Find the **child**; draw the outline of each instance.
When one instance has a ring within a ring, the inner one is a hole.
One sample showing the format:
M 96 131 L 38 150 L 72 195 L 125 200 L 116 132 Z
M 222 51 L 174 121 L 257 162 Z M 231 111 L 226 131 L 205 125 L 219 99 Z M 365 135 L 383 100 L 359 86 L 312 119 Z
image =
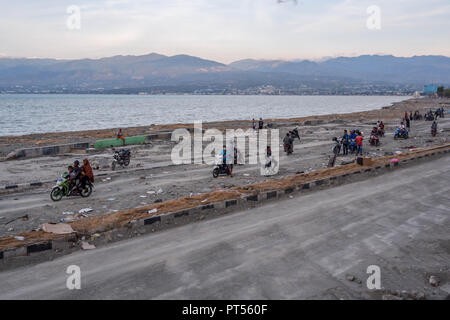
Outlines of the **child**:
M 357 149 L 356 155 L 360 154 L 361 156 L 362 154 L 363 138 L 362 134 L 360 133 L 362 132 L 358 132 L 358 134 L 356 138 L 355 138 Z

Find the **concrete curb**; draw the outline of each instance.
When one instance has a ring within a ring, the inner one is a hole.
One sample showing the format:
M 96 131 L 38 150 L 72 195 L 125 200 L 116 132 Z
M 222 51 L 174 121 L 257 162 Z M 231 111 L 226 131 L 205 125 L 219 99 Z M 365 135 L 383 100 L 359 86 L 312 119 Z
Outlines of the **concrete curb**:
M 212 219 L 230 213 L 248 209 L 263 205 L 271 201 L 289 198 L 301 194 L 306 194 L 314 191 L 363 180 L 373 176 L 377 176 L 408 165 L 412 165 L 448 154 L 450 150 L 437 150 L 424 155 L 420 155 L 379 166 L 367 168 L 322 179 L 300 183 L 290 188 L 266 191 L 256 194 L 243 195 L 239 198 L 225 200 L 167 213 L 150 216 L 142 219 L 132 220 L 122 227 L 96 234 L 77 235 L 73 234 L 49 241 L 39 242 L 20 247 L 9 248 L 0 252 L 0 271 L 16 267 L 52 259 L 81 249 L 78 243 L 82 236 L 86 237 L 86 241 L 97 246 L 141 235 L 171 228 L 206 219 Z

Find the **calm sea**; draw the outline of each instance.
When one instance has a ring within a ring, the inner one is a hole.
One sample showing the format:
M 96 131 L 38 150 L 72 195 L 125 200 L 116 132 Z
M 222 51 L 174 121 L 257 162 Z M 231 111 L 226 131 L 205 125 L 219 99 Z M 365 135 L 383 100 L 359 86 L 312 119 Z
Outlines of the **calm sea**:
M 196 120 L 207 121 L 260 118 L 285 118 L 336 113 L 344 113 L 377 109 L 408 98 L 396 96 L 207 96 L 185 95 L 33 95 L 11 95 L 1 94 L 0 99 L 0 136 L 9 135 L 21 135 L 35 133 L 84 130 L 89 129 L 99 129 L 173 123 L 181 123 L 192 122 Z

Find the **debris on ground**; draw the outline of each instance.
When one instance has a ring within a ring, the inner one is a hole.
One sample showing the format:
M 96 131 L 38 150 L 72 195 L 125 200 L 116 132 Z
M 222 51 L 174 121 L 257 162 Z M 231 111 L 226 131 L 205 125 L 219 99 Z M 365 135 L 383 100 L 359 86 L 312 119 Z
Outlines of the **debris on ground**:
M 95 245 L 89 244 L 88 242 L 84 241 L 81 244 L 81 248 L 84 250 L 91 250 L 96 248 Z
M 82 213 L 80 214 L 84 213 L 88 213 L 94 210 L 91 208 L 85 208 L 78 211 L 80 212 L 78 213 Z
M 50 223 L 46 223 L 42 225 L 42 230 L 45 232 L 57 234 L 69 234 L 74 232 L 74 231 L 70 225 L 65 223 L 56 223 L 58 224 Z
M 439 286 L 439 278 L 436 276 L 432 275 L 431 277 L 430 275 L 429 282 L 430 284 L 435 287 Z
M 157 209 L 155 208 L 146 212 L 149 214 L 152 214 L 157 212 Z
M 14 236 L 14 239 L 21 241 L 24 241 L 26 239 L 22 236 Z

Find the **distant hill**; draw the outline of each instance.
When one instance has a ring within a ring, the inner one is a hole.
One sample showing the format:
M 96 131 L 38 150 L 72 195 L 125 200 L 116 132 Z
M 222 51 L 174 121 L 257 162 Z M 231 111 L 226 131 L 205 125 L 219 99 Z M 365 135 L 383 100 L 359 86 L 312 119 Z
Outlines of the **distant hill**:
M 237 69 L 267 72 L 283 72 L 306 76 L 316 76 L 345 77 L 355 79 L 371 81 L 378 81 L 392 83 L 407 83 L 414 84 L 435 83 L 450 84 L 450 58 L 442 56 L 416 56 L 408 58 L 396 57 L 389 55 L 382 56 L 378 55 L 364 55 L 357 57 L 343 57 L 335 58 L 319 62 L 314 62 L 306 60 L 298 61 L 288 61 L 274 60 L 270 61 L 246 59 L 231 63 L 230 66 Z
M 88 90 L 94 90 L 98 88 L 112 89 L 165 87 L 175 89 L 181 86 L 186 86 L 192 89 L 213 87 L 218 88 L 242 88 L 265 85 L 290 88 L 301 86 L 332 88 L 339 86 L 374 83 L 379 84 L 402 84 L 420 87 L 424 84 L 431 83 L 450 85 L 450 58 L 442 56 L 418 56 L 407 58 L 390 56 L 368 55 L 356 57 L 340 57 L 318 62 L 305 60 L 295 61 L 271 60 L 272 61 L 247 59 L 234 62 L 229 65 L 188 55 L 167 56 L 155 53 L 139 56 L 116 56 L 98 59 L 63 60 L 47 59 L 0 58 L 0 88 L 36 88 L 40 89 L 69 88 L 82 88 Z

